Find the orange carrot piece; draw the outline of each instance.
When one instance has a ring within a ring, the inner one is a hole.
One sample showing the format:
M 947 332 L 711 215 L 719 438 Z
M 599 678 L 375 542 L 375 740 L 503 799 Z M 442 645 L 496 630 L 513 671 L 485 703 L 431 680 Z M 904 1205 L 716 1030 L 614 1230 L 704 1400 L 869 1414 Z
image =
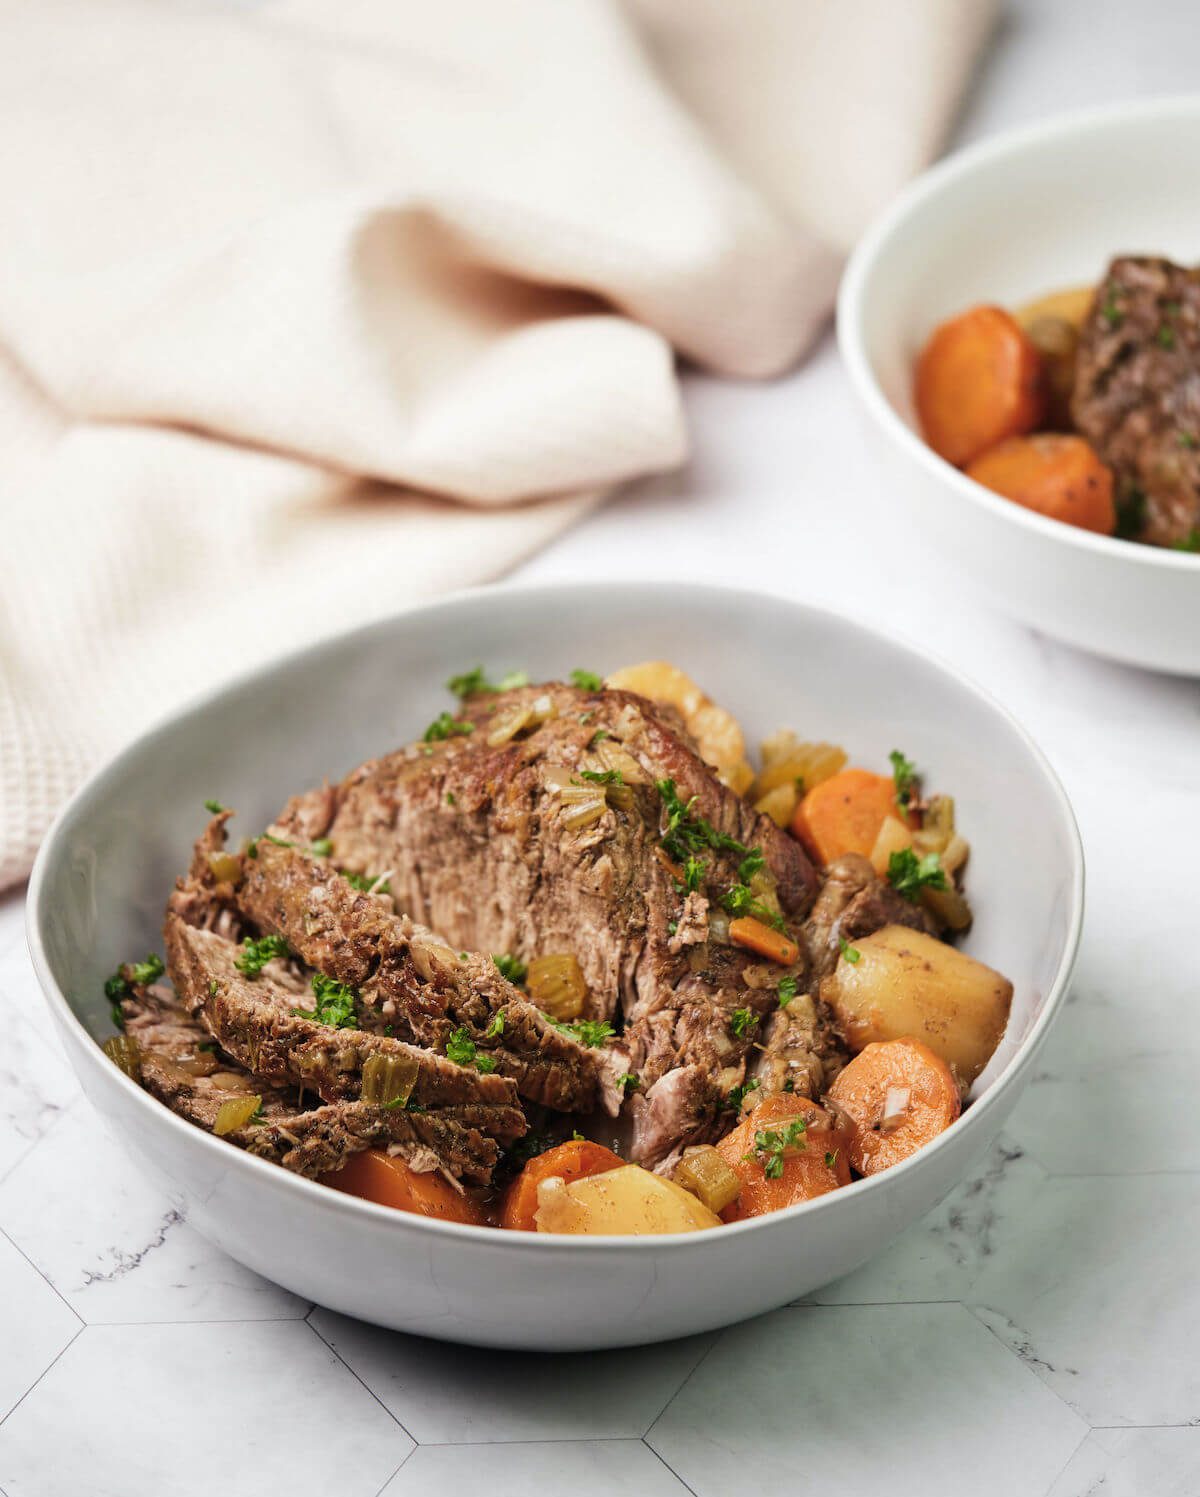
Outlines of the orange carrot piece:
M 783 965 L 791 965 L 799 959 L 799 945 L 790 938 L 753 917 L 738 917 L 731 921 L 729 927 L 729 936 L 732 943 Z
M 809 790 L 800 801 L 789 828 L 817 861 L 824 865 L 850 852 L 870 858 L 885 818 L 898 815 L 893 778 L 850 767 Z
M 1044 407 L 1042 361 L 1033 342 L 1009 313 L 996 306 L 978 306 L 938 326 L 922 349 L 916 366 L 915 401 L 922 432 L 933 451 L 959 467 L 1000 441 L 1035 429 Z
M 726 1223 L 760 1215 L 811 1199 L 851 1182 L 845 1142 L 826 1111 L 808 1099 L 785 1092 L 768 1097 L 715 1147 L 743 1182 L 738 1198 L 720 1213 Z M 779 1151 L 790 1123 L 802 1119 L 806 1127 L 795 1143 Z M 756 1148 L 760 1134 L 767 1147 Z
M 610 1149 L 586 1139 L 573 1139 L 552 1148 L 530 1160 L 513 1182 L 505 1196 L 500 1219 L 501 1227 L 511 1230 L 536 1231 L 537 1193 L 539 1183 L 556 1175 L 567 1182 L 619 1168 L 627 1162 Z
M 840 1111 L 845 1129 L 850 1163 L 859 1174 L 870 1176 L 906 1159 L 930 1141 L 957 1119 L 961 1110 L 960 1091 L 948 1066 L 924 1044 L 911 1037 L 867 1045 L 841 1072 L 828 1092 L 828 1099 Z
M 321 1182 L 334 1188 L 400 1210 L 438 1219 L 476 1225 L 488 1225 L 484 1209 L 469 1196 L 461 1194 L 438 1172 L 415 1172 L 403 1159 L 389 1155 L 382 1150 L 368 1149 L 352 1156 L 341 1169 L 321 1176 Z
M 1112 473 L 1083 438 L 1073 435 L 1039 434 L 1026 437 L 1013 437 L 985 451 L 966 466 L 966 475 L 1006 498 L 1043 515 L 1099 534 L 1112 534 L 1116 524 Z

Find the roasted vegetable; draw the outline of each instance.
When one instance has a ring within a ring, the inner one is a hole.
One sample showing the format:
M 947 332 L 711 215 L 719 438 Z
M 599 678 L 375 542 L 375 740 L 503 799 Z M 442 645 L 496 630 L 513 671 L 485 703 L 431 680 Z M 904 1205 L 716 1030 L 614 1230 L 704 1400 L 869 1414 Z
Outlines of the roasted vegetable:
M 414 1057 L 399 1055 L 386 1055 L 377 1053 L 369 1056 L 362 1068 L 361 1097 L 363 1101 L 390 1107 L 403 1107 L 408 1101 L 415 1086 L 420 1067 Z
M 858 1173 L 870 1176 L 907 1158 L 938 1135 L 959 1116 L 961 1103 L 957 1084 L 948 1066 L 925 1045 L 909 1037 L 867 1046 L 837 1077 L 828 1095 L 843 1117 L 850 1162 Z
M 720 1213 L 726 1222 L 764 1214 L 822 1195 L 851 1181 L 842 1138 L 828 1113 L 812 1101 L 793 1094 L 779 1093 L 767 1098 L 716 1146 L 718 1152 L 741 1181 L 739 1196 Z
M 645 1235 L 690 1232 L 720 1225 L 720 1218 L 680 1186 L 634 1165 L 624 1165 L 604 1173 L 591 1175 L 568 1183 L 556 1175 L 542 1181 L 538 1188 L 537 1231 L 584 1235 Z
M 262 1099 L 260 1095 L 251 1094 L 232 1099 L 221 1104 L 215 1120 L 213 1131 L 216 1136 L 221 1137 L 236 1131 L 251 1121 L 262 1108 Z
M 703 691 L 684 671 L 666 661 L 649 661 L 619 669 L 606 678 L 605 686 L 634 692 L 654 702 L 671 706 L 677 710 L 696 743 L 702 758 L 715 769 L 722 780 L 739 794 L 745 792 L 753 779 L 753 772 L 747 761 L 744 735 L 735 718 L 709 699 Z
M 853 943 L 859 960 L 840 959 L 834 973 L 821 983 L 820 996 L 831 1005 L 850 1049 L 857 1051 L 872 1043 L 908 1037 L 918 1038 L 951 1067 L 965 1089 L 985 1067 L 1004 1033 L 1014 989 L 1002 975 L 959 951 L 923 933 L 892 924 Z
M 708 1209 L 719 1214 L 736 1200 L 741 1189 L 741 1178 L 712 1145 L 701 1145 L 685 1149 L 681 1160 L 674 1173 L 674 1181 L 696 1196 Z
M 450 1183 L 437 1171 L 417 1172 L 403 1159 L 380 1150 L 368 1149 L 352 1156 L 341 1169 L 321 1177 L 322 1183 L 381 1205 L 436 1219 L 474 1225 L 488 1225 L 487 1218 L 481 1206 Z
M 588 995 L 588 988 L 578 959 L 571 953 L 553 953 L 530 960 L 526 975 L 526 988 L 533 1003 L 556 1021 L 569 1021 L 577 1018 L 583 1013 Z
M 140 1069 L 141 1051 L 137 1040 L 130 1036 L 122 1034 L 105 1039 L 102 1047 L 104 1052 L 118 1069 L 135 1081 L 140 1080 Z
M 624 1161 L 610 1149 L 586 1139 L 569 1140 L 538 1155 L 526 1164 L 507 1192 L 501 1212 L 501 1227 L 512 1230 L 537 1231 L 538 1190 L 541 1183 L 552 1177 L 571 1181 L 623 1167 Z

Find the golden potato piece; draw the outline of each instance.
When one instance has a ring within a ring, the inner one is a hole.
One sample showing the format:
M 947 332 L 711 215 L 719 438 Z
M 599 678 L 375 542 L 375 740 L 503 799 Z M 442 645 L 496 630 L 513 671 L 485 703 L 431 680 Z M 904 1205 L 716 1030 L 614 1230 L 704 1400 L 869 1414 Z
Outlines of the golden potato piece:
M 566 1182 L 560 1177 L 552 1177 L 538 1184 L 536 1223 L 538 1232 L 556 1232 L 583 1235 L 641 1235 L 691 1232 L 721 1225 L 721 1220 L 696 1197 L 671 1180 L 661 1178 L 638 1166 L 628 1165 L 599 1174 Z
M 1094 284 L 1060 290 L 1034 299 L 1018 308 L 1013 315 L 1025 331 L 1029 332 L 1033 325 L 1043 319 L 1059 320 L 1070 324 L 1077 330 L 1081 328 L 1089 312 L 1096 289 Z
M 690 677 L 676 666 L 664 661 L 652 661 L 621 668 L 606 679 L 606 686 L 635 692 L 657 703 L 672 706 L 680 713 L 704 760 L 717 770 L 719 777 L 737 793 L 744 794 L 754 779 L 753 771 L 746 760 L 745 740 L 740 726 L 732 715 L 714 703 Z
M 819 995 L 833 1008 L 850 1049 L 858 1053 L 868 1044 L 912 1037 L 922 1042 L 951 1067 L 962 1087 L 968 1087 L 986 1066 L 1005 1031 L 1014 988 L 1005 977 L 961 952 L 921 932 L 893 924 L 857 941 L 841 958 L 834 973 L 822 982 Z

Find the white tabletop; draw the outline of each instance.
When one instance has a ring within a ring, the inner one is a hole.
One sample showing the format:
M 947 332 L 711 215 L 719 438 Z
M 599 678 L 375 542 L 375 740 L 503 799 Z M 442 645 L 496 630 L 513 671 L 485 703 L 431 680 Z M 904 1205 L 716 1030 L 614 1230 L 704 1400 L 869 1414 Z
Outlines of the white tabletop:
M 1200 1229 L 1199 1039 L 1194 1021 L 1200 961 L 1189 940 L 1197 909 L 1191 839 L 1200 835 L 1200 687 L 1091 660 L 978 608 L 966 583 L 931 564 L 919 537 L 887 529 L 888 479 L 865 454 L 836 355 L 829 341 L 801 371 L 766 388 L 691 376 L 686 383 L 695 457 L 685 474 L 632 489 L 521 570 L 520 578 L 669 575 L 761 584 L 851 611 L 928 644 L 989 687 L 1032 729 L 1063 777 L 1079 817 L 1090 867 L 1085 947 L 1069 1005 L 1007 1133 L 969 1181 L 877 1261 L 812 1297 L 738 1328 L 656 1348 L 563 1359 L 487 1354 L 373 1330 L 298 1301 L 211 1248 L 129 1164 L 83 1101 L 50 1029 L 24 949 L 19 896 L 0 904 L 0 1488 L 10 1497 L 182 1497 L 225 1490 L 307 1497 L 548 1494 L 725 1497 L 734 1491 L 1068 1497 L 1200 1493 L 1200 1290 L 1194 1268 Z M 962 141 L 1066 107 L 1189 88 L 1198 74 L 1192 0 L 1026 0 L 1013 6 L 958 132 Z

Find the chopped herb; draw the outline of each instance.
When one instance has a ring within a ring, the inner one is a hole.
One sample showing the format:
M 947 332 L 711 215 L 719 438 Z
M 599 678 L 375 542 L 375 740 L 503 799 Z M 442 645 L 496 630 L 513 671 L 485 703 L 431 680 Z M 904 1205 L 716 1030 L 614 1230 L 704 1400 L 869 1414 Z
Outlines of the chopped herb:
M 798 798 L 803 798 L 805 794 L 805 780 L 803 775 L 795 776 L 794 787 Z
M 448 1059 L 457 1064 L 464 1066 L 473 1065 L 479 1073 L 490 1074 L 496 1070 L 496 1062 L 489 1056 L 478 1054 L 476 1046 L 466 1027 L 459 1027 L 452 1034 L 448 1040 L 445 1053 Z
M 794 1093 L 795 1089 L 795 1079 L 790 1074 L 784 1081 L 782 1089 L 784 1093 Z
M 572 1141 L 585 1141 L 585 1135 L 576 1130 L 573 1130 L 572 1135 Z
M 617 1033 L 607 1021 L 581 1020 L 574 1023 L 556 1023 L 555 1027 L 561 1032 L 577 1040 L 585 1046 L 593 1048 L 601 1048 Z
M 825 1164 L 828 1169 L 834 1169 L 840 1150 L 825 1153 Z
M 741 1007 L 731 1012 L 729 1028 L 736 1038 L 744 1038 L 758 1026 L 758 1018 L 752 1010 L 746 1007 Z
M 257 940 L 248 939 L 244 941 L 241 954 L 234 960 L 236 968 L 251 978 L 257 977 L 269 961 L 276 958 L 287 958 L 291 954 L 286 940 L 278 935 L 268 935 Z
M 603 771 L 585 770 L 580 770 L 581 779 L 600 785 L 623 785 L 624 781 L 620 769 L 612 768 Z
M 314 973 L 311 980 L 312 990 L 317 1000 L 315 1010 L 311 1013 L 295 1011 L 320 1023 L 336 1028 L 357 1028 L 355 1007 L 356 995 L 354 988 L 318 973 Z
M 263 833 L 261 840 L 266 840 L 272 844 L 284 847 L 294 847 L 295 843 L 289 840 L 281 838 L 269 833 Z
M 701 888 L 706 872 L 706 866 L 704 860 L 689 854 L 684 864 L 684 877 L 682 887 L 683 892 L 696 892 Z
M 245 855 L 251 859 L 257 859 L 258 855 L 258 838 L 248 840 L 245 846 Z
M 892 750 L 888 756 L 893 768 L 893 776 L 896 804 L 901 810 L 906 812 L 912 803 L 917 780 L 915 765 L 900 750 Z
M 602 678 L 593 672 L 581 669 L 573 669 L 570 673 L 570 681 L 580 689 L 593 692 L 600 691 L 603 685 Z
M 667 930 L 669 935 L 674 936 L 678 930 L 678 921 L 673 919 L 667 922 Z
M 504 1018 L 502 1013 L 497 1013 L 488 1028 L 484 1034 L 484 1038 L 492 1039 L 500 1037 L 504 1031 Z
M 625 1094 L 638 1089 L 640 1085 L 639 1077 L 635 1073 L 627 1072 L 616 1078 L 616 1085 L 622 1089 Z
M 509 672 L 502 676 L 499 682 L 494 684 L 489 681 L 482 666 L 478 666 L 471 670 L 452 677 L 446 683 L 448 689 L 461 700 L 477 694 L 494 694 L 522 687 L 529 684 L 529 678 L 526 672 L 520 671 Z
M 530 1133 L 519 1139 L 506 1150 L 502 1152 L 501 1162 L 496 1172 L 505 1176 L 519 1172 L 528 1161 L 556 1146 L 556 1139 L 545 1134 Z
M 1177 300 L 1170 300 L 1162 303 L 1162 310 L 1166 316 L 1171 317 L 1178 315 L 1182 309 L 1182 303 Z
M 746 1096 L 761 1087 L 761 1080 L 757 1078 L 752 1078 L 740 1085 L 733 1087 L 722 1103 L 722 1110 L 739 1111 Z
M 1101 314 L 1109 327 L 1114 330 L 1120 327 L 1123 321 L 1124 314 L 1116 302 L 1116 297 L 1121 288 L 1114 286 L 1109 288 L 1106 299 L 1101 309 Z
M 104 993 L 110 1004 L 111 1020 L 117 1028 L 124 1028 L 124 1017 L 120 1006 L 122 1001 L 131 995 L 130 989 L 133 984 L 146 986 L 156 981 L 163 975 L 165 969 L 161 958 L 151 952 L 144 962 L 124 964 L 104 982 Z
M 739 880 L 743 883 L 749 884 L 756 874 L 760 873 L 765 867 L 765 858 L 760 848 L 752 849 L 739 864 L 738 873 Z
M 327 857 L 332 854 L 333 846 L 330 838 L 319 838 L 310 844 L 310 851 L 314 856 Z
M 706 819 L 693 813 L 696 796 L 685 803 L 679 799 L 674 779 L 668 778 L 655 783 L 667 813 L 667 825 L 661 836 L 663 848 L 676 863 L 684 863 L 689 853 L 707 848 L 717 851 L 730 851 L 744 858 L 751 852 L 750 848 L 714 828 Z
M 208 991 L 210 997 L 215 997 L 219 990 L 219 986 L 216 980 L 209 980 Z
M 204 801 L 204 808 L 213 815 L 218 815 L 224 813 L 229 809 L 215 799 L 208 799 Z
M 467 736 L 475 730 L 473 724 L 453 718 L 449 711 L 444 711 L 427 727 L 422 740 L 427 744 L 437 741 L 443 741 L 455 736 Z
M 1115 536 L 1127 539 L 1135 538 L 1143 529 L 1146 521 L 1146 497 L 1143 491 L 1135 486 L 1130 486 L 1117 498 Z
M 163 961 L 157 954 L 150 953 L 144 962 L 140 963 L 129 964 L 127 968 L 130 982 L 137 985 L 146 986 L 153 983 L 163 976 L 165 969 Z
M 754 1148 L 743 1157 L 748 1160 L 758 1160 L 767 1179 L 779 1179 L 783 1174 L 785 1150 L 806 1147 L 804 1136 L 808 1127 L 804 1119 L 796 1118 L 790 1122 L 785 1129 L 760 1130 L 755 1133 Z
M 515 985 L 523 984 L 527 975 L 527 966 L 518 958 L 509 954 L 494 954 L 492 958 L 494 964 L 504 978 Z
M 939 855 L 934 851 L 918 859 L 912 848 L 903 848 L 890 854 L 887 875 L 889 881 L 899 894 L 911 902 L 917 902 L 922 889 L 928 887 L 938 891 L 947 888 L 945 871 L 941 867 Z
M 593 721 L 596 714 L 594 709 L 591 709 L 577 715 L 577 721 L 582 725 L 586 725 Z
M 451 806 L 456 806 L 456 797 L 453 791 L 447 791 L 445 798 L 446 803 Z
M 1193 527 L 1188 534 L 1174 543 L 1172 549 L 1188 553 L 1200 553 L 1200 528 Z
M 588 748 L 593 748 L 601 742 L 611 737 L 610 731 L 604 728 L 597 728 L 589 741 Z M 590 713 L 584 716 L 589 720 L 596 714 Z M 585 719 L 581 718 L 581 722 Z
M 1179 446 L 1190 449 L 1193 449 L 1200 445 L 1196 436 L 1188 432 L 1179 432 L 1177 438 Z
M 1168 324 L 1164 323 L 1158 327 L 1155 337 L 1156 343 L 1165 350 L 1173 350 L 1176 342 L 1174 330 Z
M 786 931 L 786 926 L 780 914 L 762 902 L 754 898 L 749 887 L 744 884 L 733 884 L 721 898 L 725 910 L 736 917 L 750 916 L 770 925 L 780 931 Z
M 850 944 L 839 934 L 838 941 L 840 955 L 852 964 L 857 964 L 861 959 L 861 952 Z
M 795 998 L 798 986 L 796 977 L 788 975 L 781 979 L 777 989 L 779 1009 L 786 1009 L 790 1002 Z
M 345 870 L 340 870 L 343 876 L 352 887 L 361 892 L 373 892 L 379 894 L 390 894 L 390 882 L 385 879 L 381 882 L 376 876 L 349 872 Z

